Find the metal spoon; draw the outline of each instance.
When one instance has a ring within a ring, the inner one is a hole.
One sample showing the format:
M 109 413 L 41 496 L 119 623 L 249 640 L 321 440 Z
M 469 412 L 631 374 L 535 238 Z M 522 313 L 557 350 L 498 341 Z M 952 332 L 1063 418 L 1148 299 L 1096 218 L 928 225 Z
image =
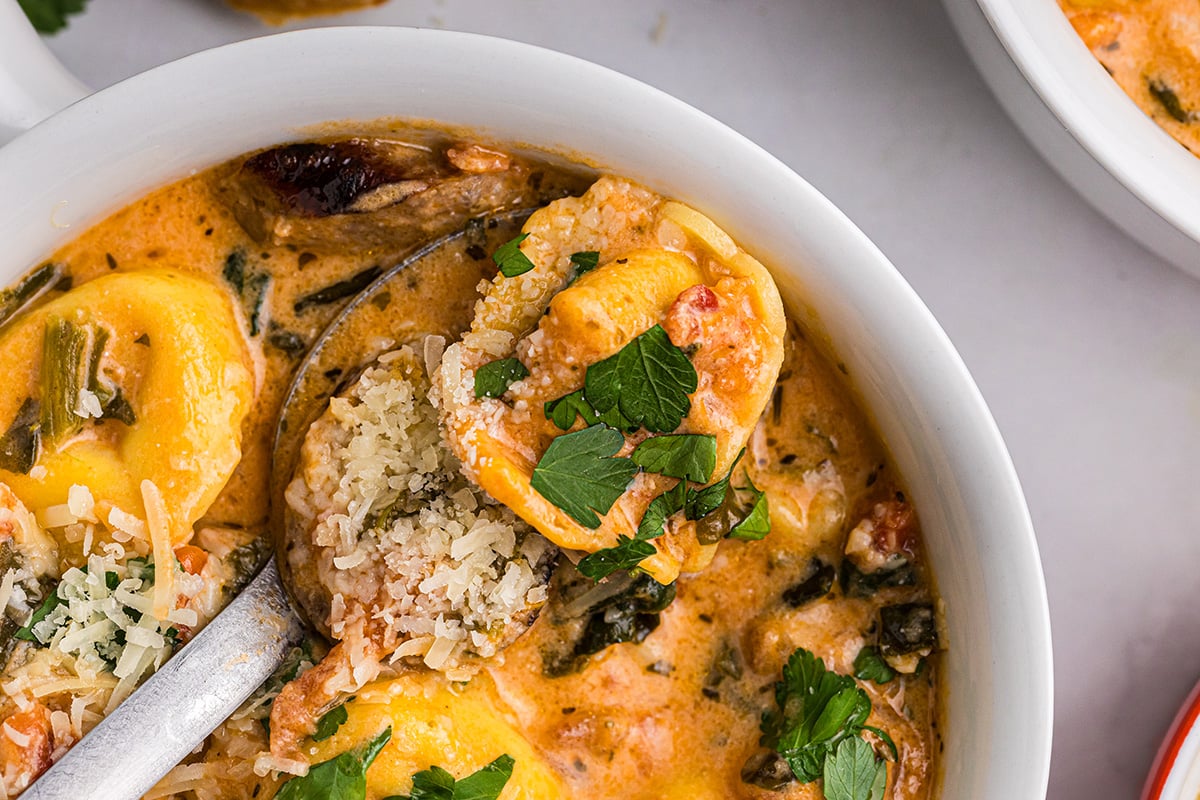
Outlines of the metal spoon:
M 183 648 L 22 794 L 22 800 L 137 800 L 192 751 L 272 674 L 306 630 L 301 614 L 310 614 L 320 630 L 324 628 L 321 612 L 330 605 L 318 583 L 285 570 L 282 579 L 274 556 L 236 599 Z M 419 330 L 453 336 L 458 330 L 432 330 L 428 320 L 417 321 L 388 314 L 399 296 L 416 291 L 422 272 L 442 267 L 483 272 L 479 257 L 515 235 L 531 211 L 523 210 L 496 214 L 470 236 L 462 231 L 437 240 L 395 266 L 350 301 L 317 340 L 298 369 L 282 408 L 275 441 L 271 495 L 272 526 L 279 554 L 285 553 L 296 533 L 283 523 L 283 492 L 292 475 L 306 429 L 355 369 L 374 360 L 387 345 L 376 335 L 381 329 L 399 337 Z M 470 302 L 473 298 L 446 298 L 440 302 Z M 479 282 L 468 273 L 468 287 Z

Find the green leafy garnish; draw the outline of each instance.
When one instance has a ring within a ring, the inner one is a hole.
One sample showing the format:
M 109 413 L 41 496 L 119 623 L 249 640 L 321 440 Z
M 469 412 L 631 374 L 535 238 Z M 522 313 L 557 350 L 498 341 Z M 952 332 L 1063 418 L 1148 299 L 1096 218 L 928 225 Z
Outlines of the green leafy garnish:
M 1184 107 L 1177 93 L 1163 82 L 1151 79 L 1148 83 L 1148 89 L 1150 93 L 1163 107 L 1171 117 L 1180 122 L 1187 123 L 1192 120 L 1193 114 Z
M 34 626 L 41 622 L 56 608 L 63 603 L 56 586 L 46 597 L 41 604 L 34 612 L 27 624 L 17 630 L 13 637 L 21 640 L 41 643 L 33 632 Z
M 366 772 L 391 737 L 392 731 L 390 726 L 374 739 L 359 747 L 341 754 L 332 759 L 313 766 L 306 775 L 293 778 L 284 784 L 276 795 L 276 800 L 366 800 Z
M 584 397 L 582 389 L 554 400 L 546 402 L 544 406 L 545 417 L 550 420 L 558 427 L 563 430 L 569 430 L 574 424 L 577 417 L 582 416 L 586 424 L 590 426 L 599 422 L 599 418 L 595 410 Z
M 734 524 L 727 537 L 742 540 L 762 540 L 770 531 L 769 502 L 765 493 L 757 488 L 747 475 L 747 487 L 737 487 L 736 492 L 750 496 L 750 509 L 742 519 Z
M 651 432 L 667 433 L 676 429 L 690 410 L 691 404 L 688 395 L 697 390 L 698 380 L 694 366 L 681 349 L 672 344 L 665 330 L 660 325 L 656 325 L 622 349 L 619 363 L 622 386 L 620 404 L 621 412 L 634 423 Z
M 48 261 L 20 280 L 15 286 L 0 291 L 0 325 L 7 324 L 20 309 L 52 287 L 63 277 L 63 269 L 56 263 Z
M 495 398 L 503 395 L 508 389 L 511 384 L 528 377 L 529 373 L 526 367 L 517 358 L 506 358 L 487 363 L 479 367 L 475 373 L 475 398 L 490 397 Z
M 643 516 L 634 537 L 619 535 L 617 545 L 597 551 L 586 556 L 578 563 L 577 570 L 585 576 L 598 581 L 619 570 L 628 570 L 637 567 L 644 559 L 654 555 L 656 549 L 649 541 L 663 535 L 666 519 L 684 507 L 686 484 L 681 480 L 674 488 L 652 500 Z
M 509 278 L 521 275 L 533 269 L 535 264 L 521 251 L 519 246 L 530 234 L 522 233 L 497 248 L 491 258 L 504 276 Z
M 883 800 L 887 780 L 885 762 L 877 758 L 871 746 L 862 739 L 856 737 L 843 740 L 825 761 L 823 771 L 824 784 L 823 790 L 826 800 Z
M 794 652 L 782 670 L 782 679 L 775 687 L 777 708 L 764 714 L 761 726 L 763 744 L 776 750 L 787 762 L 797 779 L 805 784 L 822 776 L 825 762 L 839 744 L 860 734 L 871 709 L 870 699 L 851 677 L 827 671 L 823 661 L 801 647 Z
M 570 263 L 574 268 L 570 281 L 572 283 L 584 274 L 593 270 L 599 265 L 599 251 L 582 251 L 574 253 L 570 257 Z
M 0 438 L 0 468 L 19 474 L 28 474 L 36 462 L 40 446 L 40 403 L 33 398 L 25 398 L 8 430 Z
M 881 684 L 888 683 L 896 677 L 896 673 L 887 663 L 880 654 L 877 648 L 868 646 L 861 649 L 855 659 L 854 664 L 855 676 L 861 680 L 867 680 Z
M 713 484 L 694 490 L 688 489 L 685 507 L 686 518 L 692 520 L 698 520 L 714 512 L 725 502 L 733 472 L 745 452 L 744 447 L 733 462 L 725 476 Z
M 582 251 L 574 253 L 570 257 L 570 262 L 576 269 L 577 274 L 582 274 L 590 271 L 596 268 L 599 263 L 599 251 Z
M 531 486 L 583 526 L 595 529 L 601 524 L 596 512 L 605 515 L 622 494 L 639 468 L 630 459 L 613 457 L 622 447 L 625 439 L 619 431 L 600 425 L 555 437 L 532 473 Z
M 43 386 L 40 433 L 44 442 L 52 446 L 73 435 L 82 428 L 86 418 L 76 413 L 81 391 L 86 385 L 86 373 L 92 339 L 87 328 L 57 315 L 47 317 L 44 331 L 41 378 Z
M 438 766 L 433 766 L 414 775 L 410 795 L 392 796 L 384 800 L 496 800 L 511 777 L 515 761 L 511 756 L 505 754 L 465 778 L 457 780 L 446 770 Z
M 633 461 L 647 471 L 698 483 L 703 483 L 711 479 L 716 462 L 716 437 L 711 435 L 689 434 L 655 436 L 645 440 L 636 447 L 631 455 Z
M 577 417 L 582 417 L 587 425 L 603 424 L 622 430 L 643 428 L 652 433 L 667 433 L 676 429 L 690 410 L 689 394 L 697 390 L 698 380 L 694 367 L 682 350 L 674 345 L 660 325 L 655 325 L 631 341 L 615 354 L 586 368 L 584 388 L 544 405 L 544 414 L 560 428 L 566 430 L 573 426 Z
M 36 30 L 41 33 L 54 33 L 67 26 L 67 15 L 83 12 L 86 0 L 18 0 L 18 4 L 22 9 Z
M 325 714 L 318 721 L 315 730 L 311 738 L 317 743 L 333 736 L 337 731 L 348 719 L 348 712 L 345 704 L 336 707 Z

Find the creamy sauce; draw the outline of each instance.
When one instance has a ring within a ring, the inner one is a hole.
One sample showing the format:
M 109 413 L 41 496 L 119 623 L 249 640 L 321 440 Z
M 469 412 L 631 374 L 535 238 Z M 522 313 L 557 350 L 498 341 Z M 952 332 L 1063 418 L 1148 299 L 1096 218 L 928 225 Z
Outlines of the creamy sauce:
M 902 482 L 839 373 L 792 327 L 778 387 L 748 446 L 748 474 L 771 498 L 773 531 L 761 542 L 724 541 L 707 570 L 679 578 L 676 597 L 643 642 L 613 645 L 550 677 L 552 654 L 564 635 L 552 604 L 525 635 L 463 690 L 520 734 L 528 751 L 569 796 L 596 798 L 681 797 L 820 798 L 819 784 L 789 784 L 774 792 L 743 780 L 746 762 L 761 751 L 758 726 L 786 658 L 798 647 L 808 648 L 839 673 L 852 674 L 859 650 L 878 639 L 879 608 L 902 603 L 937 603 L 914 523 L 905 550 L 913 568 L 911 580 L 852 597 L 837 585 L 813 598 L 785 599 L 810 575 L 815 559 L 832 569 L 843 563 L 847 533 L 885 503 L 904 505 Z M 271 214 L 258 204 L 248 211 L 237 179 L 245 159 L 240 158 L 149 194 L 96 226 L 53 255 L 77 286 L 104 274 L 163 266 L 200 276 L 225 290 L 247 335 L 255 374 L 255 401 L 242 429 L 242 462 L 197 527 L 270 535 L 270 503 L 290 474 L 288 465 L 272 478 L 272 447 L 281 404 L 299 360 L 348 298 L 312 301 L 317 294 L 376 267 L 390 268 L 423 241 L 463 228 L 479 209 L 443 214 L 415 233 L 363 247 L 360 240 L 339 240 L 338 217 L 357 229 L 371 221 L 367 214 L 336 214 L 325 228 L 269 218 L 253 239 L 247 232 L 246 213 Z M 286 420 L 291 431 L 302 430 L 342 381 L 389 346 L 419 332 L 455 337 L 469 325 L 480 281 L 495 273 L 490 261 L 477 251 L 413 272 L 406 284 L 376 302 L 368 323 L 321 352 L 323 383 L 301 388 L 313 398 L 299 418 Z M 919 670 L 883 685 L 861 680 L 873 703 L 870 724 L 888 731 L 899 751 L 899 762 L 888 765 L 889 798 L 928 798 L 937 776 L 938 655 L 923 658 Z M 210 779 L 224 797 L 271 797 L 281 781 L 253 775 L 253 753 L 265 749 L 266 738 L 255 724 L 224 726 L 191 763 L 214 765 Z M 586 187 L 590 178 L 541 163 L 515 160 L 513 181 L 487 195 L 491 209 L 519 208 Z M 374 800 L 405 790 L 411 755 L 397 739 L 385 749 L 369 774 L 368 797 Z M 350 702 L 353 723 L 312 753 L 326 759 L 375 733 L 371 707 Z M 246 290 L 258 275 L 269 276 L 260 313 Z M 43 698 L 52 709 L 69 708 L 71 696 Z M 453 766 L 460 756 L 448 751 L 438 763 Z M 243 276 L 241 293 L 229 278 L 234 268 Z M 446 143 L 421 141 L 439 156 Z
M 1200 155 L 1200 6 L 1190 0 L 1060 0 L 1060 6 L 1087 47 L 1135 103 L 1150 117 L 1192 153 Z

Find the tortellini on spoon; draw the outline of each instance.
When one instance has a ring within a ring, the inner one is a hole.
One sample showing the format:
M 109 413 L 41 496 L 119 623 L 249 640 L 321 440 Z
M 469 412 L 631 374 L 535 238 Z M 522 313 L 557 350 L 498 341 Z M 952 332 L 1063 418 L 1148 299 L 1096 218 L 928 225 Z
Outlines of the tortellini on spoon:
M 710 476 L 691 475 L 692 490 L 728 474 L 770 398 L 783 359 L 784 313 L 776 286 L 765 267 L 742 250 L 711 220 L 686 205 L 666 200 L 629 180 L 603 177 L 583 197 L 562 199 L 533 214 L 524 227 L 525 238 L 495 256 L 502 269 L 478 304 L 470 332 L 445 352 L 437 377 L 443 420 L 452 448 L 481 487 L 563 548 L 592 554 L 634 538 L 653 500 L 677 487 L 681 480 L 648 468 L 622 476 L 609 462 L 570 476 L 570 462 L 555 474 L 563 479 L 561 495 L 538 487 L 537 470 L 560 437 L 579 434 L 584 425 L 606 423 L 622 434 L 586 434 L 593 453 L 626 458 L 653 434 L 693 435 L 715 444 Z M 663 584 L 706 565 L 715 547 L 698 539 L 693 514 L 669 514 L 664 534 L 652 537 L 654 551 L 638 564 Z M 620 361 L 625 388 L 637 394 L 637 402 L 615 401 L 607 414 L 598 403 Z M 575 495 L 585 504 L 593 484 L 606 484 L 618 496 L 590 501 L 597 518 L 569 501 Z M 580 415 L 551 411 L 582 399 Z M 505 370 L 514 382 L 494 387 L 495 372 Z

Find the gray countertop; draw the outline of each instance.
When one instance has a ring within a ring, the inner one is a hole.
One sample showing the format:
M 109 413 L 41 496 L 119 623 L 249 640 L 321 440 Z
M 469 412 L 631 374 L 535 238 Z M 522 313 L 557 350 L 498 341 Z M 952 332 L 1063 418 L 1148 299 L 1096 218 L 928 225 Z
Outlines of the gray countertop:
M 476 31 L 536 43 L 608 65 L 664 89 L 722 120 L 779 156 L 840 206 L 886 253 L 932 309 L 960 350 L 999 422 L 1028 495 L 1047 574 L 1056 652 L 1056 731 L 1050 797 L 1065 800 L 1135 797 L 1163 733 L 1200 671 L 1200 627 L 1195 622 L 1200 590 L 1194 565 L 1200 564 L 1200 500 L 1195 473 L 1200 443 L 1200 283 L 1168 266 L 1116 229 L 1071 191 L 1025 142 L 987 91 L 937 1 L 760 0 L 394 0 L 387 6 L 315 24 L 400 24 Z M 82 79 L 97 88 L 186 53 L 274 30 L 207 0 L 91 0 L 91 9 L 49 44 Z

